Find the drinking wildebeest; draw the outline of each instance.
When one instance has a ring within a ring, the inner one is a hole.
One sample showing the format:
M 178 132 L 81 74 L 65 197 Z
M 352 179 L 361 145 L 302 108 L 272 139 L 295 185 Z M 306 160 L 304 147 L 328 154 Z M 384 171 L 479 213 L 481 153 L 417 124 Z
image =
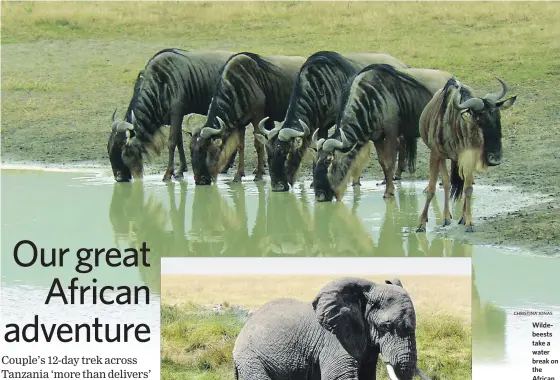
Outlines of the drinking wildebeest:
M 314 188 L 317 201 L 331 201 L 334 195 L 340 201 L 350 177 L 358 179 L 370 156 L 370 146 L 369 141 L 373 141 L 376 148 L 379 161 L 384 173 L 386 184 L 384 198 L 393 196 L 394 190 L 393 178 L 398 140 L 404 145 L 409 170 L 414 171 L 418 135 L 418 122 L 421 112 L 433 95 L 431 89 L 437 88 L 439 82 L 443 86 L 447 79 L 441 79 L 450 74 L 436 70 L 420 69 L 397 69 L 387 64 L 374 64 L 365 68 L 355 75 L 345 87 L 334 133 L 327 139 L 318 139 L 316 132 L 311 140 L 318 150 L 317 162 L 314 172 Z M 429 85 L 424 85 L 411 74 L 416 72 Z
M 192 113 L 206 115 L 221 68 L 233 53 L 218 51 L 187 51 L 173 48 L 160 51 L 151 58 L 138 76 L 134 86 L 134 93 L 129 105 L 124 121 L 117 120 L 115 111 L 112 118 L 112 128 L 108 143 L 108 152 L 114 176 L 117 181 L 129 181 L 134 177 L 142 177 L 144 160 L 152 155 L 160 153 L 164 143 L 162 129 L 166 124 L 171 126 L 168 140 L 169 154 L 168 165 L 163 180 L 170 180 L 174 174 L 176 178 L 182 178 L 187 166 L 182 137 L 182 122 L 185 115 Z M 176 146 L 179 152 L 180 164 L 178 171 L 174 173 L 174 155 Z M 229 164 L 232 166 L 234 157 Z
M 194 132 L 191 144 L 191 157 L 196 185 L 207 185 L 216 180 L 218 173 L 235 149 L 239 150 L 238 169 L 233 182 L 241 181 L 244 174 L 245 127 L 250 121 L 253 125 L 255 138 L 254 142 L 257 153 L 257 166 L 254 180 L 261 180 L 264 173 L 264 145 L 257 139 L 259 122 L 265 117 L 269 117 L 267 121 L 268 129 L 274 129 L 274 121 L 282 121 L 285 116 L 291 92 L 296 76 L 306 58 L 295 56 L 264 56 L 247 52 L 234 54 L 224 66 L 209 109 L 207 121 L 202 129 Z
M 474 173 L 487 170 L 489 166 L 500 165 L 502 158 L 502 136 L 500 111 L 508 109 L 515 103 L 517 96 L 513 96 L 505 100 L 501 100 L 507 92 L 507 86 L 501 79 L 497 78 L 502 87 L 501 92 L 488 94 L 482 98 L 474 96 L 473 91 L 460 83 L 453 76 L 442 89 L 438 90 L 423 111 L 420 118 L 420 131 L 423 140 L 430 150 L 430 175 L 428 187 L 426 188 L 427 198 L 420 220 L 417 232 L 425 232 L 429 205 L 435 193 L 435 186 L 441 170 L 445 197 L 444 210 L 444 226 L 450 225 L 452 218 L 449 207 L 449 198 L 456 200 L 464 193 L 463 214 L 458 224 L 466 224 L 466 232 L 473 232 L 471 208 Z M 446 159 L 451 160 L 451 177 L 447 171 Z
M 319 137 L 327 138 L 327 129 L 335 123 L 342 89 L 350 77 L 366 66 L 375 63 L 385 63 L 405 69 L 406 65 L 390 55 L 381 53 L 361 53 L 341 54 L 330 51 L 319 51 L 310 56 L 306 61 L 298 74 L 290 99 L 289 105 L 284 123 L 269 131 L 264 128 L 266 118 L 259 123 L 259 130 L 263 135 L 257 136 L 266 147 L 272 188 L 273 191 L 288 191 L 295 181 L 297 172 L 310 143 L 313 132 L 318 129 Z

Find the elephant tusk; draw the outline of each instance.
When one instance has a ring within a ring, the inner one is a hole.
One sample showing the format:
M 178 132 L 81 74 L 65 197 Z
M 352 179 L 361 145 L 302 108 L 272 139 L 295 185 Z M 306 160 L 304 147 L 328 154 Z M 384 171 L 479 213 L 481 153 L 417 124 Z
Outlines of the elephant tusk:
M 388 375 L 391 380 L 399 380 L 393 368 L 390 364 L 386 364 Z
M 429 380 L 431 379 L 422 372 L 424 371 L 422 371 L 417 367 L 416 366 L 416 371 L 419 376 L 423 379 L 425 380 Z

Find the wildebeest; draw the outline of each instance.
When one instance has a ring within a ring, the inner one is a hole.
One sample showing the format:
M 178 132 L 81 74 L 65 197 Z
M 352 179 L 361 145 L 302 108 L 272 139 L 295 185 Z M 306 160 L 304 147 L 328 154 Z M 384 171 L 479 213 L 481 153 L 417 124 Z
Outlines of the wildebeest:
M 428 82 L 428 69 L 398 69 L 386 64 L 375 64 L 366 67 L 354 76 L 345 87 L 334 133 L 328 140 L 320 139 L 314 134 L 312 141 L 318 150 L 317 162 L 314 172 L 314 188 L 317 201 L 331 201 L 334 195 L 339 200 L 342 196 L 349 178 L 358 179 L 370 156 L 371 146 L 368 141 L 373 141 L 376 148 L 379 161 L 384 173 L 386 183 L 385 198 L 393 195 L 394 191 L 393 178 L 398 139 L 405 145 L 407 163 L 410 171 L 414 170 L 417 142 L 419 136 L 418 123 L 421 112 L 433 95 L 430 89 L 436 86 L 439 80 L 442 88 L 445 83 L 440 77 L 447 74 L 432 69 L 433 81 L 428 87 L 411 75 L 416 70 L 420 70 L 425 77 L 424 81 Z
M 288 191 L 295 181 L 297 172 L 310 143 L 313 132 L 318 129 L 319 137 L 327 138 L 327 131 L 335 122 L 342 89 L 348 80 L 361 69 L 370 64 L 377 63 L 386 63 L 401 68 L 408 67 L 403 63 L 389 54 L 377 53 L 354 53 L 342 55 L 331 51 L 319 51 L 310 56 L 306 61 L 298 74 L 290 99 L 289 105 L 284 123 L 269 131 L 264 128 L 266 117 L 259 125 L 259 130 L 263 135 L 257 136 L 266 147 L 272 187 L 272 191 Z
M 420 220 L 417 232 L 425 232 L 429 205 L 435 193 L 436 182 L 441 170 L 445 195 L 444 212 L 444 226 L 449 225 L 452 218 L 449 208 L 449 196 L 456 201 L 464 193 L 463 214 L 458 224 L 465 224 L 467 233 L 473 231 L 471 208 L 474 172 L 484 171 L 490 166 L 500 165 L 502 158 L 502 135 L 500 110 L 506 110 L 515 103 L 517 96 L 513 96 L 505 100 L 501 100 L 507 92 L 507 86 L 501 79 L 497 78 L 502 87 L 501 92 L 488 94 L 482 98 L 475 96 L 472 90 L 458 82 L 453 76 L 442 89 L 438 90 L 422 112 L 420 119 L 420 131 L 423 140 L 430 150 L 430 177 L 428 187 L 426 188 L 427 198 Z M 451 177 L 447 171 L 446 159 L 451 160 Z
M 154 154 L 159 154 L 164 144 L 162 129 L 166 124 L 171 126 L 168 140 L 169 154 L 168 166 L 163 179 L 168 181 L 175 174 L 175 178 L 182 178 L 187 166 L 182 137 L 182 122 L 185 115 L 192 113 L 206 115 L 221 68 L 233 53 L 221 51 L 188 51 L 171 48 L 157 52 L 148 62 L 138 76 L 134 86 L 134 91 L 124 121 L 117 120 L 115 111 L 112 118 L 112 128 L 108 143 L 108 152 L 114 176 L 117 181 L 129 181 L 134 177 L 142 177 L 144 159 Z M 180 164 L 178 171 L 174 174 L 174 155 L 176 146 L 179 152 Z
M 287 111 L 290 95 L 296 76 L 306 58 L 295 56 L 264 56 L 247 52 L 234 54 L 224 66 L 209 109 L 207 120 L 203 128 L 193 133 L 191 144 L 191 157 L 196 185 L 207 185 L 216 180 L 218 173 L 236 148 L 239 152 L 239 162 L 234 181 L 240 181 L 244 173 L 244 159 L 245 127 L 250 121 L 253 125 L 254 132 L 258 131 L 258 123 L 267 116 L 268 129 L 273 129 L 275 121 L 282 121 Z M 254 180 L 261 180 L 264 173 L 264 146 L 257 138 L 256 132 L 254 141 L 258 161 Z

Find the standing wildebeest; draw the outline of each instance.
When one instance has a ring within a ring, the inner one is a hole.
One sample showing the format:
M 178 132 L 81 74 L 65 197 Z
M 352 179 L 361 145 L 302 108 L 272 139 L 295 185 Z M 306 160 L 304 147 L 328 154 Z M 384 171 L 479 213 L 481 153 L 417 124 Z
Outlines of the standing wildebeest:
M 185 115 L 194 113 L 202 115 L 206 115 L 219 76 L 220 70 L 232 53 L 219 51 L 187 51 L 179 49 L 165 49 L 155 54 L 148 62 L 144 70 L 140 72 L 134 86 L 134 93 L 128 108 L 124 122 L 117 120 L 113 112 L 112 129 L 108 143 L 108 152 L 114 176 L 117 181 L 130 181 L 132 177 L 142 177 L 144 159 L 151 154 L 159 154 L 164 144 L 162 129 L 164 125 L 171 125 L 168 142 L 169 150 L 168 166 L 163 179 L 170 180 L 174 173 L 174 159 L 175 147 L 179 148 L 180 166 L 175 178 L 182 178 L 187 166 L 182 137 L 182 122 Z
M 507 86 L 501 79 L 497 78 L 503 89 L 498 93 L 491 93 L 482 98 L 475 97 L 472 90 L 461 84 L 453 77 L 446 84 L 442 89 L 438 90 L 425 108 L 420 118 L 420 131 L 423 140 L 430 150 L 430 177 L 428 187 L 426 188 L 427 198 L 420 220 L 417 232 L 425 232 L 429 205 L 435 193 L 435 185 L 441 170 L 445 195 L 444 212 L 444 226 L 449 225 L 452 218 L 449 208 L 449 194 L 455 200 L 459 199 L 464 191 L 463 214 L 458 224 L 465 224 L 467 233 L 473 231 L 471 207 L 474 173 L 486 170 L 490 166 L 495 166 L 501 163 L 502 156 L 501 110 L 505 110 L 514 105 L 517 95 L 501 101 L 507 92 Z M 451 178 L 447 172 L 446 159 L 451 159 Z
M 295 181 L 297 172 L 310 144 L 312 135 L 316 129 L 320 137 L 327 138 L 327 130 L 335 123 L 342 89 L 349 79 L 365 66 L 376 63 L 386 63 L 403 69 L 406 65 L 390 55 L 381 53 L 354 53 L 342 55 L 331 51 L 320 51 L 309 57 L 302 67 L 298 75 L 291 95 L 288 109 L 284 123 L 269 131 L 264 128 L 266 118 L 258 125 L 262 136 L 257 136 L 266 147 L 272 187 L 272 191 L 288 191 Z
M 207 185 L 216 180 L 218 173 L 236 148 L 239 152 L 238 170 L 233 181 L 240 181 L 244 173 L 244 159 L 245 127 L 250 121 L 253 125 L 254 132 L 258 132 L 258 124 L 264 117 L 268 117 L 268 129 L 273 129 L 275 121 L 282 121 L 286 113 L 292 88 L 297 74 L 306 58 L 295 56 L 262 56 L 252 53 L 245 52 L 233 55 L 223 67 L 215 93 L 209 109 L 207 121 L 202 129 L 193 133 L 191 144 L 191 157 L 196 185 Z M 264 146 L 257 138 L 258 133 L 254 133 L 255 137 L 254 141 L 258 161 L 254 180 L 261 180 L 264 173 Z
M 370 141 L 374 142 L 386 182 L 385 198 L 392 196 L 394 192 L 393 177 L 399 135 L 405 148 L 409 170 L 414 171 L 417 142 L 419 136 L 418 121 L 422 111 L 433 95 L 430 89 L 436 88 L 438 82 L 443 86 L 450 74 L 436 70 L 418 69 L 397 69 L 387 64 L 374 64 L 365 68 L 353 77 L 345 87 L 334 133 L 329 139 L 318 139 L 315 133 L 312 139 L 318 150 L 317 164 L 314 170 L 314 188 L 317 201 L 331 201 L 334 195 L 340 201 L 350 176 L 358 179 L 370 156 Z M 411 74 L 416 71 L 419 78 L 423 76 L 426 86 Z

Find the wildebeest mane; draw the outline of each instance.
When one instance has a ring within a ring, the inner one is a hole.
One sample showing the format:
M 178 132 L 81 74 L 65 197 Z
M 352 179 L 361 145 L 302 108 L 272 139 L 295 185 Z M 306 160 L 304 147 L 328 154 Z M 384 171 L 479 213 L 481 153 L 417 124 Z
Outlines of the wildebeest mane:
M 144 78 L 144 70 L 141 70 L 138 75 L 134 84 L 133 96 L 132 97 L 126 112 L 125 115 L 125 121 L 132 123 L 132 112 L 134 109 L 138 100 L 139 95 L 140 91 Z
M 418 120 L 425 106 L 432 96 L 431 92 L 419 81 L 387 64 L 373 64 L 367 66 L 350 78 L 343 90 L 337 121 L 337 131 L 334 135 L 340 135 L 339 127 L 345 125 L 344 133 L 351 145 L 358 141 L 367 141 L 373 131 L 384 117 L 383 112 L 384 104 L 389 97 L 394 97 L 399 108 L 398 113 L 400 125 L 414 125 Z M 415 134 L 406 137 L 419 137 L 419 132 L 414 128 Z M 358 88 L 362 92 L 357 94 Z M 381 134 L 378 139 L 384 138 Z M 367 75 L 367 79 L 361 79 Z M 415 91 L 413 95 L 411 90 Z
M 356 69 L 349 60 L 338 53 L 331 51 L 319 51 L 310 56 L 302 66 L 297 76 L 295 81 L 286 116 L 286 122 L 283 127 L 287 127 L 299 130 L 303 129 L 297 121 L 299 119 L 306 121 L 312 115 L 317 112 L 318 99 L 323 95 L 323 89 L 318 87 L 316 81 L 309 81 L 310 89 L 303 86 L 301 82 L 311 76 L 311 70 L 319 64 L 323 65 L 318 70 L 324 71 L 326 66 L 336 73 L 343 83 L 346 82 L 347 78 L 355 74 Z M 315 99 L 312 98 L 310 91 L 317 95 Z M 331 81 L 330 85 L 337 85 Z M 309 120 L 313 123 L 316 120 Z
M 451 122 L 462 122 L 461 112 L 466 112 L 453 108 L 452 97 L 456 95 L 456 91 L 460 91 L 460 102 L 463 102 L 474 96 L 466 87 L 463 87 L 455 77 L 451 77 L 443 88 L 439 96 L 441 97 L 441 103 L 439 103 L 439 113 L 438 118 L 442 120 L 439 122 L 443 124 L 443 118 L 451 118 Z M 459 173 L 459 167 L 457 162 L 452 160 L 450 171 L 450 199 L 455 200 L 459 199 L 462 196 L 464 184 L 464 180 Z M 444 141 L 444 128 L 441 128 L 438 138 L 438 144 L 443 147 Z

